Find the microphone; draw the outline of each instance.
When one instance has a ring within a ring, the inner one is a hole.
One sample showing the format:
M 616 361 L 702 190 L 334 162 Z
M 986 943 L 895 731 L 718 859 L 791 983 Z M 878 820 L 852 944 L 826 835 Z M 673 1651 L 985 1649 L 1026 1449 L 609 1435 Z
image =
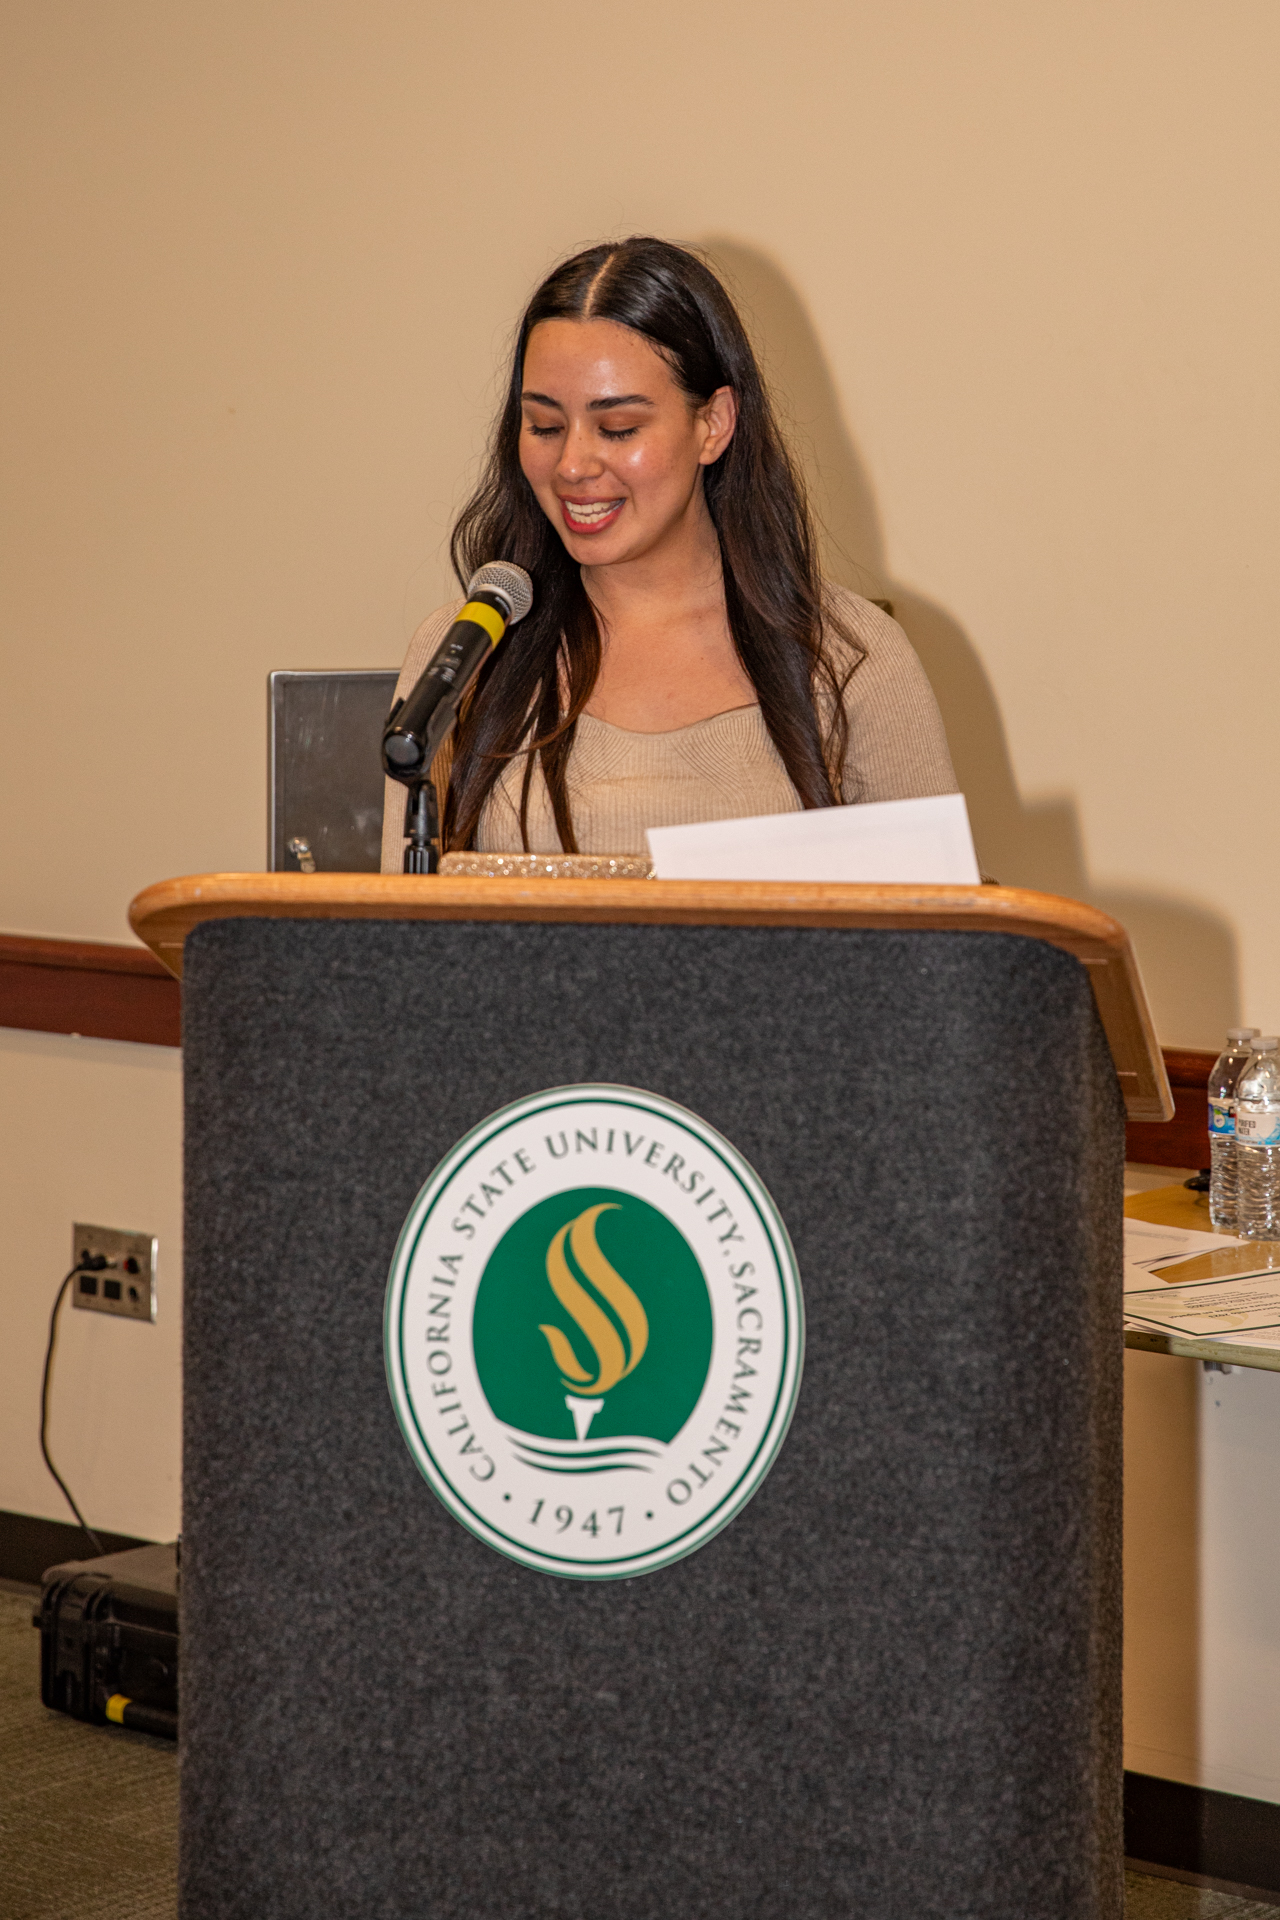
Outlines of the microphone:
M 382 734 L 382 757 L 385 774 L 412 787 L 425 780 L 436 754 L 457 716 L 458 706 L 482 664 L 509 628 L 528 614 L 534 598 L 530 575 L 521 567 L 507 562 L 491 562 L 481 567 L 469 581 L 467 601 L 441 641 L 433 657 L 408 695 L 393 704 Z

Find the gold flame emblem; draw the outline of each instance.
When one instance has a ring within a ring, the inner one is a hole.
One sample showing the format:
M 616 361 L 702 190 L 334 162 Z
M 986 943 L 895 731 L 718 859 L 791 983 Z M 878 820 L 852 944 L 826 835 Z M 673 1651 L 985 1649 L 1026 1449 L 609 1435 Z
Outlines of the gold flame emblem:
M 595 1233 L 597 1219 L 606 1210 L 617 1210 L 616 1203 L 593 1204 L 555 1234 L 546 1254 L 546 1273 L 553 1292 L 594 1353 L 595 1373 L 582 1365 L 563 1330 L 551 1325 L 540 1325 L 565 1386 L 574 1396 L 603 1394 L 634 1371 L 646 1351 L 649 1335 L 648 1318 L 638 1297 L 600 1250 Z M 573 1274 L 566 1256 L 566 1242 L 576 1265 L 617 1318 L 623 1332 Z

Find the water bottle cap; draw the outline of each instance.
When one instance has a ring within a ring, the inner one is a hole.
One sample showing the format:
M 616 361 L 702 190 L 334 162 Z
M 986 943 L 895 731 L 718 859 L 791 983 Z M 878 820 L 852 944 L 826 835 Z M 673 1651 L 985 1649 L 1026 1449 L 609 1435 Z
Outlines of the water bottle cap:
M 1227 1038 L 1232 1041 L 1239 1041 L 1250 1040 L 1260 1032 L 1256 1027 L 1236 1027 L 1228 1030 Z
M 1274 1036 L 1260 1036 L 1253 1041 L 1253 1052 L 1260 1053 L 1275 1051 L 1280 1045 L 1280 1037 Z

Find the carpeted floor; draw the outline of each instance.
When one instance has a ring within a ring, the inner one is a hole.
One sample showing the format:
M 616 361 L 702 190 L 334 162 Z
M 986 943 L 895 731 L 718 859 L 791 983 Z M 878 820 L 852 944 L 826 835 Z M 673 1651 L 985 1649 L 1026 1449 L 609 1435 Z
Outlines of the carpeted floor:
M 38 1635 L 30 1623 L 34 1594 L 0 1590 L 0 1911 L 6 1920 L 173 1920 L 176 1913 L 177 1807 L 176 1751 L 169 1742 L 115 1728 L 95 1728 L 46 1710 L 39 1700 Z M 1125 1920 L 1280 1920 L 1280 1907 L 1128 1872 Z
M 1280 1907 L 1216 1891 L 1188 1886 L 1131 1872 L 1126 1872 L 1126 1920 L 1274 1920 L 1280 1913 Z

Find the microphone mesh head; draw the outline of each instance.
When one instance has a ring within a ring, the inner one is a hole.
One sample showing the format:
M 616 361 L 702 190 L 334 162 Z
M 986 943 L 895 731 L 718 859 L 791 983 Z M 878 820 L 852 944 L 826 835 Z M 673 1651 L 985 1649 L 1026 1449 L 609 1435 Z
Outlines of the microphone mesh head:
M 468 585 L 468 595 L 484 589 L 500 594 L 510 606 L 509 624 L 515 624 L 527 614 L 533 604 L 533 585 L 529 574 L 522 568 L 512 563 L 496 561 L 484 565 L 473 575 Z

